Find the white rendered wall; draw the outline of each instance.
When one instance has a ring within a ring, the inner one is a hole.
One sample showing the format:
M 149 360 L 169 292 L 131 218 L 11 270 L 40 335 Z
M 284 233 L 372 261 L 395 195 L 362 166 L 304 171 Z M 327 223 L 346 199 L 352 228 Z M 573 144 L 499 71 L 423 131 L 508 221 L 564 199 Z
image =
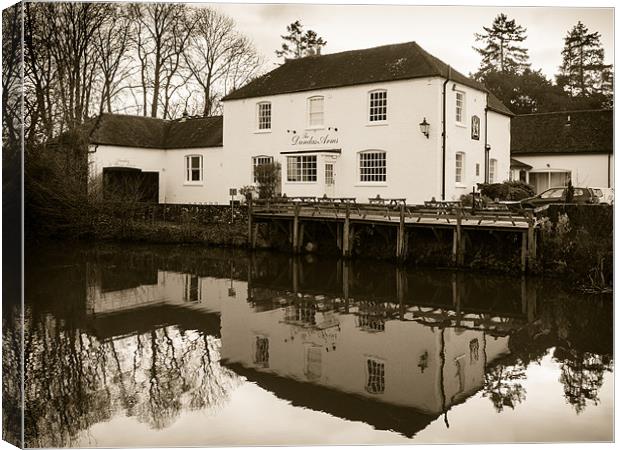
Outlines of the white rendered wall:
M 470 193 L 476 184 L 484 182 L 484 145 L 486 97 L 486 93 L 449 81 L 446 87 L 447 100 L 446 117 L 446 200 L 457 200 L 464 194 Z M 456 91 L 465 92 L 465 117 L 463 125 L 456 121 Z M 464 165 L 464 176 L 462 182 L 456 182 L 456 152 L 461 152 L 465 154 Z M 472 118 L 475 114 L 480 120 L 480 131 L 478 140 L 472 139 L 471 134 Z M 476 176 L 476 164 L 480 165 Z
M 611 181 L 611 188 L 614 184 L 614 162 L 613 155 L 601 154 L 547 154 L 545 155 L 515 155 L 515 158 L 524 163 L 532 166 L 531 171 L 543 171 L 551 169 L 570 171 L 572 182 L 574 186 L 588 187 L 608 187 L 608 158 L 609 162 Z
M 105 145 L 92 146 L 89 157 L 91 177 L 99 181 L 104 168 L 123 167 L 136 168 L 146 172 L 159 172 L 159 203 L 228 203 L 230 198 L 228 188 L 234 185 L 229 186 L 227 182 L 227 175 L 224 171 L 223 154 L 223 147 L 191 149 L 175 149 L 171 150 L 124 147 Z M 186 155 L 203 155 L 203 181 L 199 184 L 188 184 L 185 180 L 185 159 Z
M 263 155 L 271 156 L 282 164 L 283 192 L 290 196 L 297 195 L 321 196 L 326 193 L 324 178 L 324 159 L 336 156 L 334 197 L 356 197 L 358 201 L 367 201 L 369 197 L 406 197 L 409 202 L 418 202 L 429 199 L 440 190 L 441 151 L 441 78 L 421 79 L 381 83 L 230 101 L 224 103 L 224 142 L 227 155 L 225 170 L 239 187 L 251 183 L 252 156 Z M 280 152 L 315 151 L 318 156 L 317 182 L 305 183 L 290 183 L 286 181 L 286 156 Z M 387 164 L 387 183 L 359 183 L 357 152 L 365 150 L 382 150 L 386 152 Z M 386 124 L 371 124 L 368 120 L 368 92 L 377 89 L 387 89 L 388 118 Z M 308 130 L 307 98 L 317 95 L 324 96 L 324 129 Z M 258 132 L 256 122 L 256 104 L 262 101 L 270 101 L 272 105 L 272 128 L 270 132 Z M 339 142 L 323 145 L 293 145 L 292 138 L 305 135 L 317 139 L 326 136 Z M 430 125 L 430 139 L 421 134 L 419 124 L 425 118 Z M 321 155 L 320 150 L 341 149 L 341 155 Z
M 511 118 L 507 116 L 490 111 L 487 112 L 489 125 L 487 139 L 488 143 L 491 147 L 489 154 L 489 159 L 496 159 L 498 163 L 494 182 L 501 182 L 509 180 L 510 176 L 510 124 Z

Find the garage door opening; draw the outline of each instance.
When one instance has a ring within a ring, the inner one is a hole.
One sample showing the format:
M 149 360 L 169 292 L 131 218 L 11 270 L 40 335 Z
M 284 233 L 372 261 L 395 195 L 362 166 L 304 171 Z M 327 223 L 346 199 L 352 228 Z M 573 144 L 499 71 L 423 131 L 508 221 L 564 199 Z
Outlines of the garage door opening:
M 154 203 L 158 203 L 159 195 L 159 172 L 143 172 L 142 170 L 133 168 L 114 168 L 103 168 L 103 196 L 105 200 L 112 201 L 143 202 Z
M 529 171 L 529 183 L 534 186 L 537 194 L 553 187 L 560 187 L 567 186 L 569 181 L 571 180 L 571 172 L 564 170 L 553 170 L 536 171 Z

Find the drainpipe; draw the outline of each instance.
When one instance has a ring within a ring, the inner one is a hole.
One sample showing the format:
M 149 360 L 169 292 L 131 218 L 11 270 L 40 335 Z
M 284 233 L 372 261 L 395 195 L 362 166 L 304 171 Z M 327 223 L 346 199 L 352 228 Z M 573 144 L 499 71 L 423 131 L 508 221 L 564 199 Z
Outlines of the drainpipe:
M 448 66 L 448 74 L 446 79 L 443 84 L 443 94 L 442 125 L 442 184 L 441 199 L 445 201 L 446 179 L 446 118 L 447 96 L 446 88 L 451 76 L 451 66 Z
M 484 148 L 485 151 L 484 156 L 484 171 L 485 169 L 484 178 L 484 182 L 489 184 L 489 155 L 490 147 L 488 144 L 488 92 L 486 97 L 487 105 L 485 108 L 485 125 Z

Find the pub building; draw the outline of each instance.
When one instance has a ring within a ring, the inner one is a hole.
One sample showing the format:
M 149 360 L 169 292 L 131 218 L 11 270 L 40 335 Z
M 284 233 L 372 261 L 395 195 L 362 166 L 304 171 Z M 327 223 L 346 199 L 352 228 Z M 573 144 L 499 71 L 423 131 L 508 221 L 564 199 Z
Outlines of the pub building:
M 231 189 L 256 184 L 255 170 L 259 165 L 277 162 L 281 165 L 281 192 L 289 197 L 301 196 L 354 198 L 359 202 L 367 202 L 369 198 L 405 198 L 409 204 L 432 199 L 455 200 L 481 182 L 500 182 L 508 179 L 510 171 L 510 124 L 512 113 L 479 83 L 463 75 L 424 50 L 415 42 L 405 43 L 290 60 L 223 98 L 223 117 L 187 118 L 171 121 L 147 118 L 103 114 L 91 134 L 91 169 L 95 177 L 116 171 L 157 172 L 155 192 L 159 203 L 228 203 Z

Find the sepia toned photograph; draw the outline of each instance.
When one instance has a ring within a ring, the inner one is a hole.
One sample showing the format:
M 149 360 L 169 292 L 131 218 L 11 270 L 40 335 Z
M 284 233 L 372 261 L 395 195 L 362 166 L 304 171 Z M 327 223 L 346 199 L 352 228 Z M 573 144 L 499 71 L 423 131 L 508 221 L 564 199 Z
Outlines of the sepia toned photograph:
M 2 282 L 2 438 L 5 448 L 124 448 L 554 443 L 614 443 L 614 6 L 565 6 L 376 4 L 24 1 L 2 6 L 3 277 Z

